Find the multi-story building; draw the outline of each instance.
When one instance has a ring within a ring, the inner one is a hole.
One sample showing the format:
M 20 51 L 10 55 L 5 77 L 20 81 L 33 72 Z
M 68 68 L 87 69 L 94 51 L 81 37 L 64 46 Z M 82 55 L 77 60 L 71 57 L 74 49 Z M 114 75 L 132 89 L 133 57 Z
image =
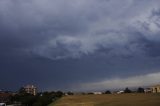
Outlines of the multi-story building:
M 24 88 L 25 92 L 30 94 L 35 95 L 37 94 L 37 87 L 36 87 L 33 85 L 28 85 L 24 86 Z

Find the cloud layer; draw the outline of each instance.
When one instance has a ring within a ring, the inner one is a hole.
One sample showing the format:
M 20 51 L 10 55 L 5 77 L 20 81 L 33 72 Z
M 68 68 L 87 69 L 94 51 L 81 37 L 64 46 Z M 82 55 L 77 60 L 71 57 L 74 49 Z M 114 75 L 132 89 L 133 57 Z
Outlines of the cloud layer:
M 108 79 L 100 81 L 87 83 L 79 84 L 78 88 L 79 87 L 78 91 L 79 90 L 83 91 L 92 90 L 100 90 L 113 89 L 111 90 L 116 89 L 123 89 L 127 87 L 135 88 L 136 87 L 145 87 L 149 86 L 150 87 L 158 84 L 159 82 L 160 84 L 160 74 L 159 72 L 157 73 L 152 73 L 140 76 L 136 76 L 125 78 L 116 78 Z M 75 90 L 77 90 L 77 88 L 72 88 Z
M 44 77 L 44 86 L 46 83 L 48 87 L 53 88 L 52 81 L 57 84 L 56 88 L 58 88 L 59 84 L 65 82 L 62 86 L 68 86 L 73 83 L 80 82 L 91 82 L 97 80 L 101 80 L 105 78 L 112 78 L 116 76 L 125 77 L 141 75 L 151 73 L 159 72 L 160 66 L 159 67 L 160 57 L 160 35 L 159 37 L 160 29 L 160 0 L 92 0 L 26 0 L 0 0 L 0 64 L 3 75 L 11 72 L 16 76 L 11 76 L 11 79 L 15 79 L 13 83 L 20 79 L 14 73 L 21 73 L 23 78 L 26 78 L 24 73 L 35 73 L 30 75 L 30 81 L 39 83 L 39 81 Z M 58 77 L 56 76 L 63 76 L 63 78 Z M 36 73 L 40 73 L 37 77 Z M 4 81 L 3 77 L 0 81 Z M 92 72 L 92 76 L 88 77 L 89 76 Z
M 90 1 L 83 1 L 71 0 L 67 2 L 63 0 L 61 1 L 56 0 L 50 1 L 51 0 L 41 1 L 34 0 L 22 1 L 18 0 L 14 1 L 8 0 L 1 0 L 0 12 L 3 13 L 0 15 L 2 26 L 1 33 L 9 39 L 13 39 L 18 40 L 18 44 L 20 39 L 23 42 L 26 50 L 41 56 L 53 59 L 74 58 L 78 58 L 85 55 L 93 54 L 100 51 L 104 52 L 104 48 L 109 54 L 116 55 L 130 55 L 147 52 L 148 53 L 150 51 L 145 50 L 147 45 L 153 42 L 155 45 L 159 45 L 159 36 L 158 34 L 160 30 L 159 26 L 159 9 L 157 0 L 151 1 L 139 1 L 135 0 L 113 1 L 108 0 L 96 1 L 98 0 Z

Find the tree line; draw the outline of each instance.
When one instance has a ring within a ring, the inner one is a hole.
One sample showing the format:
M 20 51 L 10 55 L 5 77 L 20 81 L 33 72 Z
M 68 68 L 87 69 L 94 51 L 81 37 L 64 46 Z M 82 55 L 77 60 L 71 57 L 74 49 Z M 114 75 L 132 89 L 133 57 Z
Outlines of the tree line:
M 24 89 L 20 89 L 18 93 L 15 95 L 11 97 L 11 103 L 16 103 L 14 104 L 19 103 L 22 105 L 20 106 L 46 106 L 60 98 L 65 94 L 61 91 L 58 91 L 54 92 L 56 91 L 48 92 L 41 92 L 35 95 L 30 94 L 25 92 L 25 91 L 22 90 Z

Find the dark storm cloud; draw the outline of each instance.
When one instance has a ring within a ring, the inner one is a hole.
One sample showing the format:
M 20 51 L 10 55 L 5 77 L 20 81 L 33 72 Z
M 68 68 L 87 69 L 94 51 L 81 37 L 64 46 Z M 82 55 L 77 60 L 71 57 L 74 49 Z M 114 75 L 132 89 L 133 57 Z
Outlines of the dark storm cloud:
M 35 54 L 54 59 L 58 59 L 71 57 L 75 58 L 80 56 L 84 54 L 93 53 L 100 49 L 99 47 L 103 47 L 107 49 L 119 49 L 117 48 L 125 49 L 125 50 L 120 51 L 126 54 L 130 52 L 123 47 L 129 44 L 128 43 L 132 42 L 132 38 L 130 32 L 126 33 L 127 27 L 132 27 L 132 25 L 139 21 L 141 27 L 141 23 L 145 33 L 141 32 L 142 34 L 146 33 L 145 29 L 146 29 L 144 24 L 148 25 L 149 23 L 154 24 L 158 21 L 153 22 L 148 19 L 144 16 L 146 20 L 145 22 L 141 22 L 141 20 L 133 18 L 134 23 L 128 23 L 132 19 L 130 15 L 131 14 L 127 15 L 127 9 L 131 9 L 130 10 L 139 8 L 142 10 L 139 12 L 132 12 L 137 17 L 143 17 L 143 13 L 142 15 L 141 12 L 145 12 L 144 9 L 145 8 L 149 10 L 145 10 L 151 12 L 153 8 L 147 8 L 148 4 L 155 6 L 156 4 L 151 2 L 147 3 L 141 1 L 140 3 L 145 3 L 144 8 L 137 6 L 136 8 L 134 7 L 137 1 L 131 1 L 133 0 L 120 2 L 110 1 L 103 1 L 99 2 L 95 0 L 94 2 L 87 1 L 80 1 L 82 2 L 74 1 L 70 2 L 60 1 L 54 0 L 56 1 L 35 1 L 37 0 L 31 1 L 27 1 L 23 2 L 18 0 L 14 1 L 6 0 L 8 1 L 1 1 L 1 26 L 7 32 L 1 32 L 7 35 L 7 40 L 17 47 L 18 43 L 23 46 L 28 46 L 22 49 L 34 52 Z M 154 10 L 154 17 L 159 16 Z M 118 6 L 111 10 L 113 8 L 109 5 L 113 5 Z M 115 11 L 121 6 L 121 10 Z M 120 15 L 125 14 L 125 17 Z M 147 16 L 151 14 L 152 13 L 148 13 Z M 149 39 L 151 37 L 147 36 Z M 113 11 L 115 12 L 113 15 Z
M 20 78 L 16 78 L 16 73 L 20 73 L 24 79 L 19 85 L 27 79 L 23 73 L 33 73 L 28 81 L 37 83 L 41 82 L 49 88 L 53 88 L 50 81 L 53 80 L 53 83 L 58 84 L 55 88 L 62 87 L 59 83 L 65 82 L 64 87 L 71 83 L 91 81 L 106 77 L 129 76 L 138 74 L 151 73 L 149 70 L 155 70 L 152 72 L 157 72 L 159 68 L 160 47 L 160 10 L 159 8 L 160 0 L 125 0 L 121 1 L 113 0 L 68 0 L 70 1 L 62 0 L 26 0 L 28 1 L 20 0 L 0 0 L 0 7 L 0 60 L 2 73 L 6 75 L 12 71 L 13 76 L 9 76 L 14 79 L 13 82 Z M 92 77 L 88 78 L 88 74 L 92 73 Z M 56 76 L 64 76 L 61 78 Z M 7 67 L 11 65 L 11 68 Z M 38 75 L 35 73 L 41 73 Z

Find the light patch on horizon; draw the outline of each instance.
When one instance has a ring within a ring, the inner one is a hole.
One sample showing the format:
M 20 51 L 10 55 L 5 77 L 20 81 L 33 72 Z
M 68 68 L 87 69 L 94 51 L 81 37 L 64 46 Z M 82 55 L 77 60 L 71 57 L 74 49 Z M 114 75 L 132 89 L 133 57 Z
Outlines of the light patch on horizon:
M 101 81 L 84 83 L 76 85 L 76 88 L 70 88 L 74 91 L 88 91 L 88 90 L 92 91 L 96 90 L 100 90 L 113 89 L 111 90 L 119 89 L 123 89 L 127 87 L 133 88 L 136 87 L 148 87 L 146 86 L 150 87 L 154 85 L 160 84 L 160 72 L 156 72 L 158 73 L 152 73 L 144 75 L 138 76 L 134 76 L 126 78 L 118 78 L 106 79 Z

